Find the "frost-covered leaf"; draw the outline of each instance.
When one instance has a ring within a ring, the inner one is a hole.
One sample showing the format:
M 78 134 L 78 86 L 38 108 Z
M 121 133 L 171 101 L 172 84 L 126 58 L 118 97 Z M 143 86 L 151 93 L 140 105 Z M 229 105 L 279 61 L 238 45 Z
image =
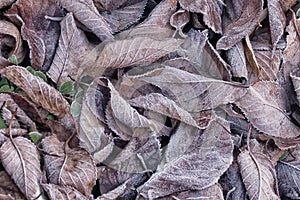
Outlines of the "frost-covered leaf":
M 1 70 L 0 73 L 24 91 L 36 105 L 40 105 L 45 109 L 59 117 L 62 117 L 69 113 L 69 104 L 59 92 L 41 79 L 31 74 L 29 71 L 22 67 L 18 66 L 10 66 Z
M 273 200 L 280 199 L 275 192 L 275 184 L 276 176 L 274 167 L 269 159 L 266 155 L 259 151 L 251 150 L 244 150 L 239 154 L 238 158 L 238 162 L 240 167 L 241 173 L 246 189 L 248 195 L 250 199 Z M 259 145 L 257 141 L 254 145 Z
M 135 23 L 140 19 L 142 15 L 147 2 L 147 1 L 144 0 L 135 4 L 107 12 L 102 12 L 101 14 L 110 26 L 113 32 L 115 33 L 127 28 L 131 25 Z
M 218 33 L 222 33 L 222 27 L 221 25 L 222 21 L 221 16 L 222 8 L 223 4 L 224 4 L 222 0 L 211 0 L 213 1 L 205 0 L 179 0 L 180 5 L 186 10 L 190 11 L 191 12 L 199 13 L 203 14 L 203 19 L 206 25 L 211 28 L 214 32 Z
M 38 1 L 30 0 L 19 0 L 5 13 L 11 20 L 17 24 L 22 23 L 21 31 L 23 39 L 25 39 L 28 43 L 30 50 L 31 65 L 36 69 L 40 69 L 44 71 L 48 70 L 53 58 L 59 36 L 59 23 L 48 19 L 44 16 L 57 17 L 62 15 L 59 8 L 55 2 L 55 0 Z
M 117 1 L 113 0 L 93 0 L 93 1 L 95 5 L 98 9 L 100 11 L 112 11 L 117 9 L 120 8 L 120 7 L 128 2 L 128 0 L 121 0 Z
M 170 22 L 171 26 L 173 26 L 178 31 L 179 31 L 180 36 L 185 37 L 184 32 L 183 34 L 183 29 L 186 24 L 190 21 L 190 13 L 188 11 L 181 9 L 177 11 L 171 16 Z
M 112 31 L 110 27 L 105 20 L 99 13 L 93 2 L 93 0 L 84 0 L 86 1 L 78 0 L 59 0 L 60 5 L 70 12 L 72 12 L 76 19 L 77 19 L 95 34 L 98 38 L 102 40 L 102 41 L 110 39 L 113 39 Z
M 131 75 L 129 74 L 125 77 L 133 80 L 136 79 L 141 80 L 159 87 L 166 96 L 174 101 L 182 108 L 191 114 L 199 126 L 203 128 L 207 126 L 207 121 L 209 121 L 212 116 L 212 114 L 207 113 L 208 110 L 213 109 L 220 105 L 234 102 L 243 96 L 246 92 L 246 88 L 242 87 L 241 85 L 216 79 L 209 78 L 199 75 L 192 74 L 182 70 L 170 67 L 165 67 L 163 68 L 158 68 L 140 75 Z
M 271 33 L 271 35 L 273 50 L 275 50 L 277 44 L 282 35 L 283 35 L 286 24 L 286 19 L 285 14 L 282 9 L 281 0 L 268 0 L 268 9 L 269 21 Z
M 7 21 L 1 20 L 0 21 L 0 39 L 1 43 L 7 44 L 5 45 L 1 44 L 1 48 L 7 46 L 8 46 L 11 48 L 12 48 L 8 55 L 2 55 L 5 53 L 5 49 L 1 49 L 0 57 L 1 56 L 7 58 L 12 57 L 10 56 L 15 56 L 17 63 L 13 63 L 16 64 L 21 63 L 25 57 L 26 51 L 23 45 L 23 42 L 19 31 L 15 25 Z M 12 40 L 8 40 L 6 43 L 5 40 L 6 37 L 1 36 L 3 35 L 10 36 Z M 13 40 L 12 43 L 12 47 L 11 45 L 9 41 L 10 41 Z M 4 39 L 4 41 L 1 40 Z
M 5 171 L 1 171 L 0 174 L 0 194 L 5 195 L 9 195 L 13 198 L 10 199 L 17 199 L 24 200 L 26 199 L 16 185 L 13 181 Z M 2 199 L 1 196 L 0 199 Z
M 274 82 L 270 82 L 260 81 L 249 87 L 248 91 L 244 97 L 235 102 L 255 128 L 264 133 L 268 135 L 277 137 L 286 138 L 293 138 L 299 136 L 300 132 L 300 128 L 294 124 L 291 120 L 287 115 L 286 111 L 286 96 L 282 88 L 278 84 Z
M 65 143 L 61 142 L 54 136 L 50 136 L 42 140 L 43 149 L 48 153 L 44 157 L 45 165 L 50 183 L 62 186 L 71 186 L 75 188 L 80 192 L 86 196 L 90 195 L 93 187 L 97 178 L 96 167 L 91 157 L 88 152 L 82 149 L 78 148 L 71 149 L 67 147 L 65 153 L 64 151 Z
M 224 28 L 223 35 L 219 40 L 216 45 L 217 49 L 222 49 L 227 50 L 240 41 L 247 35 L 251 33 L 258 24 L 259 22 L 260 16 L 263 10 L 263 1 L 261 0 L 251 0 L 245 2 L 247 3 L 243 6 L 243 10 L 239 18 Z
M 69 75 L 73 79 L 77 80 L 77 73 L 79 65 L 83 60 L 84 58 L 94 47 L 87 39 L 83 31 L 77 28 L 72 13 L 68 13 L 61 23 L 61 34 L 59 40 L 59 44 L 54 57 L 53 61 L 49 70 L 47 74 L 59 87 L 63 82 L 70 81 Z
M 15 0 L 2 0 L 0 3 L 0 9 L 2 9 L 7 6 L 11 5 Z
M 300 106 L 300 70 L 298 70 L 300 69 L 296 70 L 293 72 L 291 72 L 290 76 L 292 80 L 294 88 L 295 93 L 296 91 L 297 99 Z
M 40 187 L 40 181 L 42 174 L 40 167 L 40 161 L 38 152 L 35 146 L 32 142 L 25 138 L 21 137 L 18 137 L 7 141 L 1 146 L 0 150 L 0 154 L 1 162 L 4 167 L 6 171 L 12 178 L 20 190 L 24 195 L 28 199 L 36 199 L 34 198 L 42 199 L 41 195 L 42 191 Z
M 166 55 L 171 52 L 175 51 L 183 41 L 179 39 L 168 38 L 163 40 L 158 40 L 145 37 L 134 37 L 136 38 L 122 40 L 118 40 L 106 44 L 103 49 L 99 54 L 95 64 L 91 69 L 89 64 L 86 70 L 85 68 L 83 74 L 87 74 L 95 78 L 100 76 L 104 74 L 105 69 L 113 68 L 111 69 L 122 68 L 128 66 L 147 64 L 151 63 Z
M 50 199 L 68 200 L 77 199 L 84 200 L 88 200 L 89 198 L 85 196 L 77 190 L 75 188 L 67 186 L 61 186 L 53 184 L 42 184 L 43 189 L 45 190 Z
M 177 130 L 171 138 L 165 153 L 163 161 L 160 165 L 156 173 L 152 175 L 148 181 L 138 189 L 139 193 L 146 198 L 154 199 L 159 197 L 163 197 L 171 194 L 188 190 L 201 190 L 209 187 L 215 184 L 223 173 L 225 172 L 232 162 L 233 142 L 230 137 L 229 133 L 225 129 L 229 129 L 227 124 L 219 120 L 217 121 L 213 121 L 207 129 L 203 131 L 194 127 L 181 123 Z

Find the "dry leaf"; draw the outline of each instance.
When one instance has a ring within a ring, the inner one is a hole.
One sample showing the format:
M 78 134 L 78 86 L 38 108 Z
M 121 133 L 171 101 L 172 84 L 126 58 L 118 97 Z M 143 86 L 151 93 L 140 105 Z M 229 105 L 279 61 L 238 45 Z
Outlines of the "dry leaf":
M 88 63 L 87 68 L 83 73 L 91 76 L 95 78 L 100 76 L 104 74 L 105 69 L 113 68 L 111 69 L 119 68 L 136 65 L 147 64 L 155 61 L 171 52 L 175 51 L 183 41 L 179 39 L 174 39 L 170 38 L 162 40 L 157 40 L 145 37 L 136 37 L 132 39 L 119 40 L 106 44 L 103 49 L 98 56 L 98 57 L 92 69 Z
M 12 49 L 7 56 L 2 55 L 4 50 L 1 49 L 1 53 L 0 55 L 3 57 L 8 58 L 13 55 L 17 56 L 16 57 L 17 62 L 20 63 L 23 61 L 26 52 L 23 46 L 23 43 L 19 31 L 15 25 L 7 21 L 1 20 L 0 21 L 0 35 L 6 35 L 11 37 L 12 40 L 13 38 L 13 44 L 11 47 L 10 44 L 8 44 L 4 45 L 10 46 Z M 2 38 L 3 40 L 2 36 L 0 40 L 1 42 L 1 46 L 2 48 Z M 3 41 L 4 44 L 6 42 L 4 41 Z
M 121 0 L 117 1 L 111 0 L 93 0 L 95 5 L 98 9 L 100 11 L 111 11 L 115 10 L 119 8 L 127 2 L 129 1 L 127 0 Z
M 2 8 L 9 6 L 13 3 L 14 3 L 15 0 L 2 0 L 0 3 L 0 9 L 4 9 Z
M 56 184 L 42 184 L 43 189 L 46 191 L 50 199 L 68 200 L 77 199 L 84 200 L 88 200 L 89 198 L 85 196 L 74 188 L 73 187 L 54 185 Z
M 0 194 L 5 195 L 10 195 L 12 200 L 15 199 L 24 200 L 26 199 L 16 185 L 10 177 L 5 171 L 1 171 L 0 174 Z M 0 195 L 0 199 L 6 200 L 4 197 L 3 199 Z M 8 197 L 7 199 L 9 199 Z
M 261 0 L 252 0 L 250 1 L 246 1 L 246 3 L 243 8 L 243 10 L 239 18 L 224 28 L 223 35 L 219 40 L 216 45 L 217 49 L 220 49 L 227 50 L 239 42 L 247 35 L 251 33 L 258 24 L 259 23 L 260 15 L 262 14 L 263 8 L 263 1 Z
M 268 157 L 261 152 L 257 152 L 250 149 L 251 150 L 244 150 L 239 154 L 238 158 L 238 162 L 240 167 L 241 173 L 246 189 L 248 195 L 250 199 L 255 199 L 272 200 L 281 199 L 275 194 L 274 190 L 276 177 L 275 170 L 273 166 Z M 259 145 L 257 141 L 254 145 Z
M 264 133 L 268 135 L 277 137 L 286 138 L 294 138 L 300 135 L 300 128 L 294 124 L 287 115 L 286 110 L 286 96 L 282 88 L 278 84 L 274 82 L 270 82 L 260 81 L 249 87 L 248 91 L 244 97 L 235 102 L 255 128 Z
M 21 30 L 22 36 L 28 43 L 30 50 L 31 65 L 36 69 L 40 69 L 44 71 L 48 70 L 53 58 L 59 36 L 59 23 L 46 19 L 45 16 L 57 17 L 61 15 L 59 7 L 56 5 L 55 0 L 38 1 L 30 0 L 19 0 L 5 13 L 13 22 L 18 23 L 22 23 L 22 27 Z
M 147 1 L 144 0 L 135 4 L 124 7 L 119 9 L 106 12 L 102 12 L 101 14 L 109 25 L 114 33 L 121 31 L 127 28 L 138 21 L 141 17 L 144 11 Z
M 89 29 L 100 39 L 103 41 L 113 39 L 112 30 L 104 19 L 99 13 L 93 2 L 93 0 L 84 0 L 86 1 L 78 0 L 59 0 L 60 3 L 64 8 L 70 12 L 72 12 L 76 19 L 77 19 Z
M 56 53 L 51 66 L 47 74 L 59 87 L 63 83 L 70 80 L 69 76 L 77 81 L 77 73 L 79 65 L 85 57 L 94 47 L 87 39 L 83 31 L 77 28 L 72 13 L 68 13 L 61 23 L 61 34 L 59 40 L 59 45 L 56 51 Z
M 28 199 L 43 199 L 41 195 L 42 191 L 40 187 L 40 181 L 42 174 L 40 167 L 40 160 L 39 155 L 35 146 L 32 142 L 25 138 L 21 137 L 18 137 L 7 141 L 1 146 L 0 150 L 0 154 L 1 162 L 6 171 L 12 178 L 20 190 L 26 197 Z
M 188 11 L 181 9 L 177 11 L 171 16 L 170 23 L 170 25 L 174 27 L 178 31 L 179 31 L 180 36 L 185 37 L 185 34 L 183 33 L 183 29 L 186 24 L 190 21 L 190 13 Z
M 152 175 L 148 181 L 137 190 L 143 197 L 153 199 L 171 194 L 188 190 L 201 190 L 209 187 L 215 184 L 219 178 L 227 169 L 230 165 L 232 161 L 233 143 L 227 131 L 228 126 L 227 124 L 219 120 L 217 121 L 213 121 L 207 129 L 201 134 L 202 131 L 194 127 L 181 123 L 176 132 L 171 138 L 165 153 L 163 161 L 160 165 L 156 173 Z
M 222 21 L 221 16 L 222 8 L 224 4 L 222 0 L 215 0 L 211 1 L 205 0 L 193 0 L 195 1 L 187 0 L 179 0 L 181 7 L 188 11 L 203 14 L 203 19 L 206 25 L 211 28 L 214 32 L 218 33 L 222 33 L 222 27 L 221 25 Z
M 0 73 L 10 80 L 12 82 L 23 90 L 36 105 L 40 105 L 45 109 L 59 117 L 63 117 L 69 113 L 69 104 L 59 92 L 55 89 L 49 85 L 40 78 L 32 74 L 26 69 L 22 67 L 18 66 L 10 66 L 1 70 Z
M 273 50 L 275 50 L 277 44 L 282 35 L 283 35 L 285 27 L 286 27 L 286 18 L 281 6 L 280 0 L 268 0 L 268 9 L 270 29 L 271 31 L 271 35 Z
M 293 72 L 291 72 L 290 76 L 293 83 L 294 89 L 295 93 L 296 91 L 297 99 L 300 106 L 300 71 L 299 69 Z
M 61 142 L 54 136 L 50 136 L 42 140 L 43 149 L 48 153 L 44 157 L 45 164 L 48 176 L 50 183 L 62 186 L 71 186 L 73 187 L 86 196 L 90 195 L 93 187 L 95 183 L 97 176 L 96 167 L 90 155 L 85 150 L 77 148 L 75 149 L 66 148 L 67 151 L 65 155 L 64 148 L 65 143 Z

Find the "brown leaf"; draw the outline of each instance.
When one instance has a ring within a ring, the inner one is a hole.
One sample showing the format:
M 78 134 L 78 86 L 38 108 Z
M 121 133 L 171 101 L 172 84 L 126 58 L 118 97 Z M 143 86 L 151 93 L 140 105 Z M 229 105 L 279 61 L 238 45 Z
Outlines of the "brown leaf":
M 194 127 L 181 123 L 177 130 L 171 138 L 165 153 L 163 161 L 160 165 L 156 173 L 152 175 L 150 179 L 145 184 L 138 188 L 138 191 L 143 197 L 153 199 L 171 194 L 188 190 L 201 190 L 209 187 L 215 184 L 223 173 L 225 172 L 230 165 L 232 161 L 233 143 L 226 129 L 228 129 L 228 124 L 227 124 L 219 120 L 217 121 L 213 121 L 207 129 L 201 134 L 202 131 Z
M 243 150 L 238 157 L 238 161 L 240 168 L 243 181 L 245 185 L 247 193 L 250 199 L 264 199 L 268 200 L 268 199 L 272 200 L 281 199 L 275 194 L 274 189 L 276 176 L 274 167 L 267 156 L 262 153 L 262 152 L 250 150 Z M 259 145 L 257 141 L 254 145 Z M 252 141 L 252 143 L 254 142 L 256 141 Z
M 5 195 L 10 195 L 12 200 L 15 199 L 25 200 L 26 199 L 16 185 L 13 181 L 5 171 L 1 171 L 0 174 L 0 194 Z M 0 197 L 0 199 L 7 200 L 1 197 Z M 7 199 L 9 199 L 8 197 Z
M 127 0 L 121 0 L 117 1 L 111 0 L 93 0 L 95 5 L 98 9 L 100 11 L 111 11 L 115 10 L 119 8 L 127 2 L 129 1 Z
M 167 94 L 167 97 L 176 102 L 178 106 L 179 106 L 191 114 L 199 126 L 205 128 L 212 116 L 208 111 L 217 107 L 223 104 L 231 103 L 242 97 L 246 93 L 246 89 L 237 84 L 215 79 L 209 78 L 199 75 L 192 74 L 185 71 L 170 67 L 166 67 L 162 68 L 158 68 L 140 75 L 131 75 L 129 74 L 125 77 L 132 80 L 136 79 L 150 83 L 160 88 L 164 94 Z
M 2 0 L 0 3 L 0 9 L 4 9 L 2 8 L 9 6 L 13 3 L 14 3 L 15 0 Z
M 78 64 L 82 62 L 84 58 L 94 47 L 87 39 L 83 31 L 77 28 L 72 13 L 68 13 L 65 17 L 61 22 L 61 34 L 59 40 L 59 45 L 56 51 L 56 53 L 51 66 L 47 74 L 59 87 L 63 83 L 70 80 L 69 76 L 77 81 L 77 73 L 79 65 Z
M 179 39 L 170 38 L 162 40 L 157 40 L 145 37 L 136 37 L 132 39 L 118 40 L 106 44 L 103 49 L 98 56 L 93 68 L 90 68 L 90 64 L 88 63 L 86 68 L 83 73 L 91 76 L 95 78 L 103 75 L 105 70 L 110 68 L 114 69 L 119 68 L 136 65 L 147 64 L 155 61 L 171 52 L 175 51 L 183 41 Z M 95 56 L 92 53 L 91 57 Z
M 50 199 L 70 200 L 75 199 L 86 200 L 90 199 L 89 198 L 85 196 L 77 190 L 75 188 L 66 186 L 61 186 L 53 184 L 42 184 L 43 189 L 46 191 Z
M 45 109 L 59 117 L 63 117 L 69 113 L 69 104 L 59 92 L 55 89 L 49 85 L 40 78 L 32 74 L 26 69 L 22 67 L 18 66 L 10 66 L 1 70 L 0 73 L 10 80 L 12 82 L 23 90 L 36 105 L 40 105 Z
M 193 1 L 189 0 L 179 0 L 181 7 L 188 11 L 203 14 L 203 19 L 206 25 L 211 28 L 214 32 L 218 33 L 222 33 L 222 27 L 221 25 L 222 21 L 221 16 L 222 8 L 224 4 L 222 0 L 215 0 L 211 1 L 207 0 L 197 0 Z
M 21 137 L 18 137 L 7 141 L 1 146 L 0 151 L 0 155 L 1 161 L 6 171 L 12 178 L 20 190 L 26 197 L 28 199 L 33 199 L 37 198 L 41 195 L 42 191 L 40 187 L 40 181 L 42 174 L 40 167 L 40 162 L 39 155 L 35 146 L 32 142 L 25 138 Z
M 77 19 L 95 34 L 97 37 L 103 41 L 113 39 L 112 30 L 104 19 L 99 13 L 92 0 L 80 1 L 82 0 L 59 0 L 60 4 L 68 11 L 73 13 L 76 19 Z
M 250 0 L 252 1 L 247 1 L 246 5 L 244 5 L 242 13 L 238 19 L 230 24 L 226 27 L 224 28 L 223 35 L 219 40 L 216 45 L 217 49 L 220 49 L 227 50 L 240 41 L 247 35 L 251 33 L 258 24 L 259 23 L 260 15 L 262 14 L 263 8 L 263 1 L 261 0 Z
M 114 33 L 118 32 L 125 29 L 135 23 L 141 18 L 145 8 L 147 1 L 144 0 L 135 4 L 107 12 L 102 12 L 101 14 L 109 25 Z
M 190 13 L 188 11 L 181 9 L 177 11 L 171 16 L 170 23 L 170 25 L 174 27 L 178 31 L 179 31 L 180 36 L 185 37 L 184 32 L 183 34 L 183 29 L 186 24 L 190 21 Z
M 293 138 L 299 136 L 300 132 L 300 128 L 294 124 L 287 115 L 286 111 L 286 95 L 283 90 L 278 84 L 274 82 L 270 82 L 260 81 L 249 87 L 248 91 L 244 97 L 235 102 L 244 113 L 250 122 L 256 128 L 260 131 L 268 135 L 277 137 L 286 138 Z
M 28 43 L 30 50 L 31 65 L 36 69 L 40 69 L 44 71 L 48 70 L 53 58 L 59 36 L 59 23 L 46 19 L 45 15 L 46 16 L 56 17 L 61 15 L 59 7 L 56 5 L 55 0 L 37 1 L 18 0 L 6 13 L 6 14 L 12 21 L 22 23 L 22 27 L 21 30 L 22 36 Z
M 290 76 L 293 83 L 294 89 L 295 93 L 296 91 L 297 99 L 300 106 L 300 70 L 298 69 L 296 70 L 292 72 L 291 72 Z
M 286 24 L 286 18 L 281 6 L 280 0 L 268 0 L 268 5 L 269 23 L 270 25 L 271 35 L 273 50 L 275 50 L 277 44 L 282 35 L 283 35 Z
M 48 153 L 44 157 L 45 164 L 49 179 L 51 184 L 56 184 L 62 186 L 71 186 L 73 187 L 86 196 L 90 195 L 93 187 L 95 183 L 97 176 L 96 167 L 91 157 L 87 151 L 78 148 L 74 149 L 66 148 L 67 151 L 65 155 L 64 148 L 64 143 L 59 141 L 55 136 L 50 136 L 42 140 L 43 149 Z
M 197 123 L 196 122 L 193 118 L 190 113 L 189 113 L 185 110 L 177 105 L 175 102 L 170 99 L 169 99 L 161 94 L 157 93 L 152 93 L 144 96 L 140 96 L 129 101 L 130 105 L 141 108 L 154 111 L 165 115 L 172 118 L 179 120 L 187 124 L 198 127 Z
M 11 47 L 10 44 L 0 44 L 2 49 L 2 45 L 5 46 L 10 46 L 12 49 L 7 56 L 3 55 L 2 55 L 5 50 L 5 49 L 1 50 L 1 52 L 0 56 L 7 58 L 15 54 L 17 62 L 20 63 L 22 62 L 25 56 L 26 51 L 25 51 L 21 37 L 19 31 L 15 25 L 7 21 L 1 20 L 0 21 L 0 35 L 3 35 L 10 36 L 11 39 L 13 39 L 13 44 Z M 1 43 L 3 38 L 1 37 L 0 39 Z M 3 41 L 3 43 L 5 43 L 5 41 Z

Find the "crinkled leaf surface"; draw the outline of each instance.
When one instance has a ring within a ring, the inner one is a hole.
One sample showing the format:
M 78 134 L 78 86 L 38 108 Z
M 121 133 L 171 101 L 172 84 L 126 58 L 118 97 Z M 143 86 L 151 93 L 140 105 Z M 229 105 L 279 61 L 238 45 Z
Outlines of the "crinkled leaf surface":
M 275 169 L 271 162 L 267 156 L 261 152 L 257 151 L 252 152 L 248 150 L 244 150 L 239 154 L 238 158 L 238 162 L 240 167 L 241 173 L 246 189 L 248 195 L 250 199 L 264 199 L 269 200 L 267 199 L 273 200 L 280 199 L 274 190 L 276 177 Z
M 0 174 L 0 194 L 11 195 L 9 196 L 16 198 L 14 199 L 19 199 L 21 200 L 26 199 L 19 189 L 18 188 L 11 178 L 5 171 L 1 171 Z
M 28 199 L 33 199 L 37 198 L 41 195 L 42 191 L 40 185 L 40 181 L 42 174 L 40 167 L 40 162 L 39 155 L 35 146 L 32 142 L 25 138 L 21 137 L 18 137 L 7 141 L 1 146 L 0 150 L 0 154 L 1 162 L 6 171 L 12 178 L 20 190 L 24 195 Z
M 46 191 L 48 196 L 52 199 L 69 200 L 73 199 L 88 200 L 89 198 L 85 196 L 77 190 L 75 188 L 66 186 L 61 186 L 53 184 L 42 184 L 43 189 Z
M 78 0 L 59 0 L 60 4 L 66 9 L 74 14 L 75 18 L 77 19 L 95 34 L 98 38 L 102 40 L 102 41 L 110 39 L 113 39 L 112 31 L 110 27 L 105 20 L 99 13 L 93 2 L 93 0 L 84 0 L 86 1 Z
M 75 188 L 80 192 L 86 196 L 90 195 L 92 189 L 95 183 L 97 176 L 96 167 L 91 157 L 87 151 L 78 148 L 74 149 L 66 148 L 66 152 L 64 152 L 64 143 L 59 141 L 55 136 L 50 136 L 42 140 L 43 149 L 48 153 L 44 158 L 45 164 L 50 182 L 50 183 L 62 186 L 71 186 Z
M 187 190 L 199 190 L 207 188 L 215 184 L 219 178 L 228 168 L 232 161 L 233 142 L 228 133 L 224 128 L 229 127 L 221 121 L 213 121 L 207 129 L 201 134 L 202 130 L 196 128 L 182 123 L 178 128 L 175 134 L 172 136 L 165 153 L 163 161 L 160 165 L 156 173 L 152 175 L 148 181 L 138 189 L 139 193 L 146 198 L 156 198 L 166 196 L 177 192 L 181 192 Z
M 7 16 L 13 21 L 17 21 L 23 24 L 21 30 L 22 36 L 28 43 L 30 50 L 30 54 L 31 62 L 32 66 L 36 69 L 40 69 L 44 71 L 48 70 L 52 61 L 55 51 L 57 43 L 59 36 L 59 23 L 45 18 L 46 15 L 52 17 L 61 16 L 60 10 L 54 0 L 39 1 L 29 0 L 19 0 L 14 4 L 13 4 L 12 8 L 6 12 L 6 16 Z
M 18 66 L 10 66 L 1 70 L 0 73 L 3 75 L 24 91 L 30 98 L 33 102 L 59 117 L 65 116 L 69 111 L 69 105 L 65 98 L 54 88 L 49 85 L 44 81 L 40 78 L 32 74 L 26 69 L 22 67 Z
M 282 88 L 277 83 L 273 82 L 268 82 L 260 81 L 249 87 L 248 91 L 244 97 L 239 100 L 235 102 L 244 113 L 245 115 L 253 125 L 256 128 L 260 131 L 271 136 L 279 137 L 284 138 L 293 138 L 299 136 L 300 132 L 300 128 L 294 124 L 287 115 L 286 111 L 286 96 Z
M 59 87 L 63 83 L 70 80 L 69 76 L 77 81 L 77 73 L 79 65 L 83 60 L 84 58 L 94 47 L 87 39 L 83 31 L 77 28 L 72 13 L 66 15 L 61 23 L 61 34 L 59 40 L 59 44 L 54 58 L 51 66 L 47 74 Z

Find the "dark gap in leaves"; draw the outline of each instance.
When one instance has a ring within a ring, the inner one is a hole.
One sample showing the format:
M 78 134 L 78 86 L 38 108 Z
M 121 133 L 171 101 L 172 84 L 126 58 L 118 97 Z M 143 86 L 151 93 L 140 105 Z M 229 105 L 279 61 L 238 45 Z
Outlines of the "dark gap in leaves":
M 99 180 L 97 180 L 95 185 L 94 186 L 92 190 L 92 192 L 91 192 L 94 197 L 95 198 L 101 195 L 99 188 L 100 188 L 99 184 Z

